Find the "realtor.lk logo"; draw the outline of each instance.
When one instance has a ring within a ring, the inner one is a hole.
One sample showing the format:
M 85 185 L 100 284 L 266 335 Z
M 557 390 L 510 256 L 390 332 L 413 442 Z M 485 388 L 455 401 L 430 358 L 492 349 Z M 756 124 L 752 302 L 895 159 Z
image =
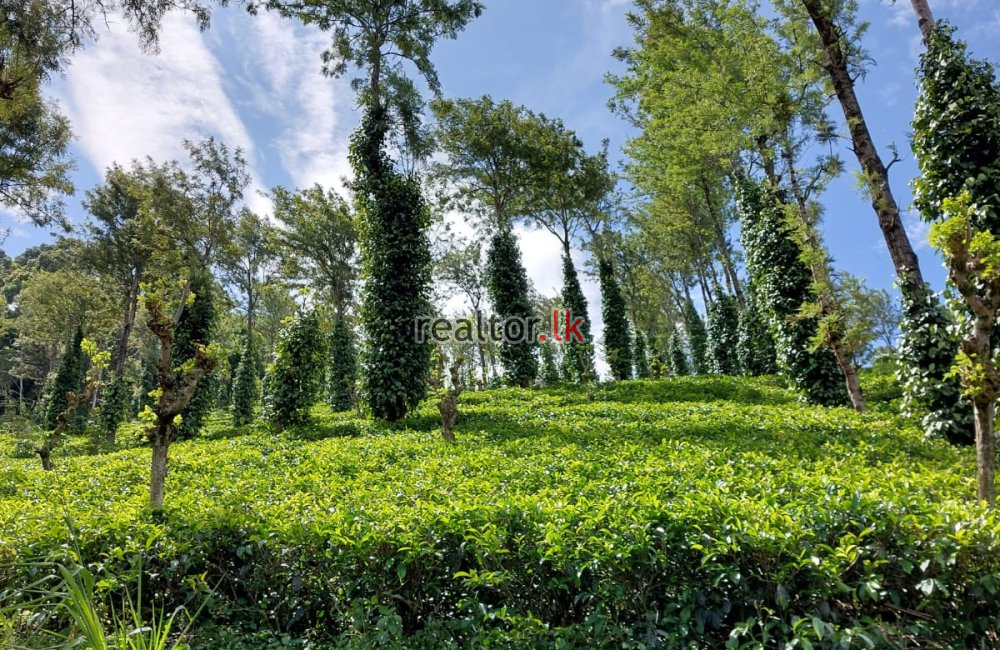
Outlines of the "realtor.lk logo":
M 501 318 L 495 315 L 485 317 L 478 309 L 472 317 L 452 319 L 433 317 L 419 317 L 415 319 L 414 336 L 417 343 L 433 342 L 440 343 L 451 341 L 463 343 L 522 343 L 528 341 L 581 342 L 586 342 L 580 331 L 584 319 L 580 317 L 574 319 L 570 310 L 557 310 L 552 311 L 551 332 L 546 326 L 546 319 L 538 316 Z

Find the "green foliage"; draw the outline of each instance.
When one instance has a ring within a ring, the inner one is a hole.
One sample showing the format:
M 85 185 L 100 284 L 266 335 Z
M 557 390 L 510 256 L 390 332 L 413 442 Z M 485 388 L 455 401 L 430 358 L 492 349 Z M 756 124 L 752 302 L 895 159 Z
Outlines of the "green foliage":
M 727 375 L 739 375 L 742 371 L 738 352 L 740 312 L 735 299 L 728 295 L 720 292 L 714 304 L 708 310 L 708 350 L 714 372 Z
M 273 190 L 274 216 L 284 226 L 275 231 L 284 274 L 328 297 L 336 314 L 343 315 L 350 306 L 357 273 L 355 259 L 358 234 L 355 220 L 346 201 L 333 191 L 315 185 L 310 188 L 293 192 L 278 187 Z
M 104 389 L 104 394 L 100 414 L 101 429 L 112 434 L 117 430 L 118 426 L 127 419 L 131 406 L 131 400 L 132 388 L 127 379 L 123 377 L 112 380 Z
M 926 51 L 922 54 L 918 74 L 921 90 L 914 115 L 912 144 L 922 175 L 914 181 L 914 203 L 926 221 L 937 221 L 945 216 L 944 201 L 958 198 L 964 191 L 969 193 L 976 228 L 1000 233 L 1000 92 L 993 67 L 989 62 L 971 59 L 964 42 L 954 38 L 952 27 L 939 22 L 928 38 Z
M 83 387 L 87 369 L 87 359 L 81 347 L 84 338 L 82 328 L 77 327 L 72 339 L 68 342 L 60 363 L 56 376 L 53 381 L 46 411 L 46 426 L 51 429 L 55 427 L 59 416 L 66 410 L 68 403 L 66 393 L 79 393 Z
M 360 103 L 368 109 L 379 110 L 386 127 L 401 131 L 407 149 L 414 153 L 426 153 L 426 140 L 420 124 L 423 102 L 417 88 L 407 76 L 404 64 L 408 62 L 420 73 L 430 90 L 437 95 L 440 91 L 440 84 L 430 54 L 436 40 L 443 38 L 455 38 L 469 22 L 480 15 L 484 7 L 480 0 L 328 0 L 306 4 L 293 0 L 252 0 L 249 4 L 252 10 L 259 6 L 277 10 L 330 33 L 331 44 L 322 54 L 324 74 L 336 77 L 346 74 L 351 65 L 364 75 L 352 81 L 352 88 L 361 91 Z
M 914 202 L 925 221 L 936 221 L 944 218 L 944 202 L 968 191 L 976 215 L 974 227 L 1000 233 L 1000 123 L 1000 96 L 991 64 L 971 59 L 963 42 L 953 38 L 953 29 L 940 23 L 931 33 L 918 72 L 921 89 L 913 124 L 913 147 L 922 175 L 914 184 Z M 904 407 L 908 413 L 919 416 L 928 435 L 941 436 L 956 444 L 971 444 L 974 440 L 971 406 L 962 400 L 958 377 L 947 374 L 958 352 L 958 334 L 951 319 L 928 288 L 919 295 L 904 295 L 900 374 L 906 388 Z M 964 309 L 957 316 L 964 319 Z
M 970 452 L 929 440 L 894 417 L 807 406 L 769 381 L 714 377 L 621 382 L 589 390 L 572 386 L 536 392 L 512 389 L 463 394 L 460 445 L 441 441 L 435 405 L 428 403 L 402 426 L 382 426 L 319 406 L 308 439 L 228 431 L 171 446 L 172 497 L 159 518 L 149 518 L 141 485 L 143 449 L 65 459 L 66 472 L 92 479 L 55 483 L 31 462 L 8 459 L 8 443 L 1 442 L 0 520 L 4 521 L 0 590 L 9 595 L 47 575 L 17 564 L 30 558 L 64 558 L 71 553 L 94 574 L 94 592 L 101 602 L 123 603 L 142 578 L 162 612 L 210 596 L 188 637 L 193 648 L 328 647 L 637 647 L 636 640 L 655 639 L 655 647 L 975 647 L 999 633 L 1000 519 L 968 498 Z M 67 551 L 66 510 L 72 513 L 80 550 Z M 246 644 L 221 645 L 222 625 Z
M 749 296 L 746 307 L 740 314 L 739 318 L 738 333 L 736 352 L 741 370 L 746 376 L 758 376 L 776 374 L 778 370 L 776 362 L 776 355 L 774 338 L 764 316 L 758 307 L 756 298 Z
M 340 318 L 335 321 L 330 340 L 329 352 L 330 360 L 327 376 L 327 388 L 326 399 L 331 408 L 336 412 L 348 411 L 354 407 L 356 398 L 356 387 L 358 370 L 357 357 L 353 332 L 349 323 L 346 319 Z
M 374 416 L 391 421 L 398 421 L 425 396 L 427 371 L 430 362 L 431 348 L 429 344 L 417 342 L 414 330 L 417 319 L 430 313 L 428 295 L 431 276 L 431 255 L 427 229 L 430 223 L 430 213 L 422 197 L 418 180 L 398 172 L 384 150 L 387 126 L 385 113 L 377 108 L 369 108 L 351 143 L 351 163 L 356 175 L 352 185 L 360 221 L 362 261 L 364 280 L 361 320 L 365 333 L 363 364 L 368 404 Z
M 765 199 L 765 190 L 757 183 L 743 179 L 737 185 L 737 206 L 740 216 L 742 242 L 746 257 L 746 264 L 761 311 L 766 315 L 775 340 L 776 358 L 781 369 L 810 402 L 825 405 L 842 405 L 848 402 L 841 372 L 832 352 L 825 348 L 811 350 L 817 326 L 816 319 L 798 316 L 802 305 L 813 300 L 810 290 L 812 281 L 810 271 L 802 262 L 799 249 L 792 236 L 791 229 L 782 211 Z
M 584 318 L 578 329 L 584 341 L 580 342 L 571 337 L 564 345 L 565 360 L 571 373 L 567 380 L 583 383 L 591 381 L 596 377 L 595 370 L 594 349 L 588 307 L 572 258 L 564 252 L 562 259 L 563 281 L 562 297 L 563 301 L 563 310 L 568 309 L 571 313 L 571 319 Z
M 546 341 L 540 344 L 541 362 L 541 377 L 543 385 L 547 387 L 558 385 L 561 379 L 554 349 L 554 343 Z
M 43 2 L 5 3 L 3 7 L 4 17 L 0 25 L 0 51 L 4 52 L 3 81 L 3 97 L 0 103 L 0 130 L 3 134 L 3 146 L 0 150 L 0 205 L 40 226 L 57 223 L 69 231 L 69 224 L 64 215 L 63 196 L 72 193 L 74 188 L 69 179 L 72 164 L 69 158 L 69 145 L 72 135 L 69 121 L 59 113 L 54 102 L 47 101 L 43 89 L 46 76 L 63 62 L 62 43 L 53 28 L 69 15 L 76 15 L 78 11 L 68 11 L 55 3 Z
M 147 406 L 152 407 L 155 401 L 150 394 L 157 389 L 158 380 L 155 357 L 146 355 L 142 361 L 140 383 L 134 403 L 132 406 L 132 413 L 135 414 L 143 411 Z
M 308 312 L 300 311 L 289 324 L 277 345 L 275 360 L 268 372 L 268 388 L 265 411 L 272 428 L 279 431 L 308 424 L 310 408 L 316 403 L 322 386 L 327 350 L 315 309 Z
M 526 319 L 534 315 L 529 296 L 529 283 L 516 238 L 509 226 L 501 228 L 493 235 L 487 258 L 487 289 L 496 314 L 500 319 L 515 318 Z M 503 341 L 500 352 L 506 383 L 527 389 L 534 381 L 538 372 L 538 361 L 535 354 L 536 341 L 530 340 L 519 343 Z M 564 362 L 569 357 L 564 354 Z
M 206 346 L 213 342 L 213 335 L 217 317 L 216 300 L 211 272 L 202 267 L 191 274 L 191 289 L 194 299 L 185 308 L 174 332 L 174 344 L 171 363 L 174 368 L 178 368 L 195 358 L 198 346 Z M 188 439 L 198 435 L 205 417 L 214 405 L 216 391 L 209 376 L 205 376 L 198 384 L 190 401 L 182 413 L 182 420 L 177 429 L 177 439 Z M 182 375 L 182 370 L 176 374 Z
M 258 365 L 257 354 L 252 338 L 248 336 L 245 341 L 235 373 L 233 381 L 232 414 L 233 426 L 238 427 L 250 424 L 254 418 L 254 410 L 259 396 L 257 370 Z
M 650 379 L 651 373 L 649 360 L 647 353 L 645 338 L 641 332 L 636 331 L 632 347 L 636 378 L 641 379 Z
M 615 379 L 620 380 L 631 379 L 633 358 L 626 304 L 621 292 L 616 276 L 614 266 L 610 260 L 600 259 L 599 264 L 599 276 L 602 298 L 602 311 L 604 326 L 604 343 L 608 364 Z
M 711 370 L 708 354 L 708 334 L 703 320 L 694 305 L 692 300 L 688 299 L 685 304 L 683 318 L 690 350 L 693 374 L 698 375 L 708 374 Z
M 667 349 L 669 372 L 673 377 L 683 377 L 691 374 L 691 370 L 683 339 L 679 329 L 675 329 L 672 333 L 669 339 Z

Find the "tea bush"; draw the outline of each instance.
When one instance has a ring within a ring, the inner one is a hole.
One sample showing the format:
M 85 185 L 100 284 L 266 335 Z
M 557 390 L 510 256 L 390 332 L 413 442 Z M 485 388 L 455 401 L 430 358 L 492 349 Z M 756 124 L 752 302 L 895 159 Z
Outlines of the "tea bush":
M 118 603 L 143 566 L 147 588 L 166 609 L 208 601 L 192 641 L 195 648 L 327 647 L 543 647 L 714 648 L 995 647 L 1000 626 L 1000 519 L 974 503 L 974 456 L 880 414 L 806 406 L 771 381 L 709 377 L 621 382 L 594 388 L 567 386 L 538 391 L 509 388 L 463 395 L 456 445 L 439 440 L 439 418 L 430 403 L 393 426 L 316 408 L 313 430 L 294 437 L 222 428 L 225 418 L 210 420 L 206 437 L 172 446 L 165 510 L 154 517 L 147 508 L 148 450 L 139 447 L 103 455 L 62 457 L 54 473 L 9 456 L 10 444 L 0 445 L 0 557 L 20 562 L 77 555 L 97 577 L 100 595 Z M 30 577 L 16 567 L 0 571 L 0 597 L 10 603 Z

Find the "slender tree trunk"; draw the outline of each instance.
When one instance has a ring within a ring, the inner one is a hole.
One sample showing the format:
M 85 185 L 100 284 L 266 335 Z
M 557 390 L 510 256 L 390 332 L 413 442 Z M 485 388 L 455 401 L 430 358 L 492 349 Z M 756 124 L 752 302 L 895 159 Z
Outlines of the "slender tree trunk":
M 825 57 L 823 65 L 831 79 L 834 89 L 842 108 L 851 137 L 853 148 L 867 181 L 873 208 L 875 212 L 903 291 L 915 296 L 920 295 L 924 290 L 924 282 L 917 258 L 901 220 L 898 205 L 891 190 L 887 168 L 876 150 L 871 134 L 855 92 L 854 83 L 849 71 L 847 57 L 841 42 L 841 32 L 831 19 L 826 3 L 821 0 L 802 0 L 821 39 Z
M 45 471 L 53 471 L 54 468 L 51 459 L 51 453 L 49 449 L 43 447 L 37 451 L 37 452 L 40 457 L 44 472 Z
M 697 275 L 704 303 L 705 310 L 707 311 L 712 303 L 711 295 L 705 275 L 702 269 L 698 269 Z
M 169 432 L 163 430 L 163 425 L 157 424 L 157 430 L 153 437 L 152 444 L 152 453 L 150 487 L 150 504 L 152 508 L 157 509 L 163 508 L 167 468 L 169 441 Z
M 911 0 L 911 4 L 918 18 L 918 25 L 924 38 L 925 42 L 929 39 L 930 34 L 933 30 L 935 26 L 935 21 L 929 5 L 928 0 Z
M 488 371 L 485 351 L 485 347 L 482 341 L 477 342 L 477 346 L 480 364 L 483 386 L 485 387 L 488 382 Z
M 115 349 L 112 367 L 113 378 L 117 380 L 123 378 L 125 371 L 125 365 L 128 355 L 128 345 L 134 326 L 137 311 L 139 295 L 139 283 L 138 276 L 134 277 L 127 294 L 123 323 Z
M 977 494 L 979 500 L 991 506 L 995 505 L 996 496 L 995 477 L 995 459 L 996 453 L 994 433 L 994 401 L 974 400 L 974 409 L 977 457 Z
M 860 387 L 859 378 L 857 368 L 850 358 L 840 340 L 834 340 L 830 345 L 831 348 L 843 374 L 847 391 L 854 410 L 860 413 L 867 411 L 867 405 Z
M 127 294 L 122 328 L 119 335 L 114 352 L 114 357 L 111 370 L 112 376 L 112 391 L 110 395 L 115 396 L 120 388 L 115 386 L 123 380 L 125 372 L 125 366 L 128 355 L 128 345 L 134 326 L 138 307 L 139 293 L 139 277 L 136 273 L 132 278 Z M 109 446 L 115 446 L 116 431 L 118 423 L 109 421 L 105 436 L 106 441 Z M 96 392 L 95 394 L 95 407 L 96 405 Z
M 735 296 L 741 309 L 745 309 L 746 303 L 733 260 L 732 249 L 723 228 L 723 222 L 721 213 L 717 211 L 711 197 L 710 189 L 703 177 L 701 183 L 712 224 L 713 233 L 719 252 L 727 285 Z
M 987 503 L 991 507 L 995 505 L 996 497 L 995 475 L 996 447 L 994 432 L 995 406 L 1000 380 L 992 360 L 993 351 L 991 342 L 996 314 L 992 312 L 983 311 L 976 316 L 971 334 L 962 344 L 963 351 L 976 363 L 981 363 L 983 368 L 981 385 L 972 399 L 973 405 L 976 441 L 977 469 L 977 495 L 980 501 Z

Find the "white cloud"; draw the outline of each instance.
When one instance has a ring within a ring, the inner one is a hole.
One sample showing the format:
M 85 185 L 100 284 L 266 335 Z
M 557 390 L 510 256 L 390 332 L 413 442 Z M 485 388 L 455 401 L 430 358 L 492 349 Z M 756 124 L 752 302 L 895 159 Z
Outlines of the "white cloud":
M 252 63 L 252 68 L 247 71 L 248 85 L 255 108 L 273 121 L 279 130 L 274 145 L 283 166 L 297 187 L 307 187 L 316 183 L 343 191 L 342 179 L 352 173 L 347 159 L 349 136 L 356 123 L 354 107 L 355 96 L 346 80 L 321 77 L 321 54 L 328 43 L 328 37 L 317 30 L 310 30 L 272 14 L 264 14 L 256 17 L 249 26 L 242 20 L 232 22 L 237 30 L 253 29 L 257 38 L 237 40 L 244 45 L 245 60 Z
M 123 163 L 149 155 L 158 160 L 184 159 L 182 140 L 216 135 L 230 147 L 241 147 L 253 160 L 254 146 L 248 132 L 224 90 L 222 68 L 205 43 L 193 20 L 182 14 L 170 14 L 163 22 L 160 55 L 146 55 L 139 50 L 135 36 L 120 28 L 102 35 L 99 41 L 75 57 L 64 81 L 54 87 L 72 121 L 79 145 L 87 159 L 100 171 L 113 162 Z

